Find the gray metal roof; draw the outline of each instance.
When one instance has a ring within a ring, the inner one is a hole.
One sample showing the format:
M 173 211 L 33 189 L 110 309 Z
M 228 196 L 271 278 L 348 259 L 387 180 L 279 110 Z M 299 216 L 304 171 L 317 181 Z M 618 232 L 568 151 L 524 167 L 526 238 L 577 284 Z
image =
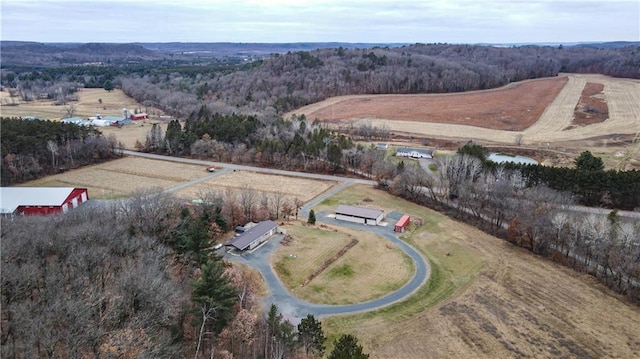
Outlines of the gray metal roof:
M 273 229 L 277 227 L 276 223 L 270 220 L 260 222 L 240 235 L 230 240 L 226 245 L 230 245 L 240 250 L 244 250 L 252 243 L 266 233 Z
M 383 212 L 379 210 L 372 209 L 352 206 L 343 205 L 339 205 L 336 211 L 336 214 L 340 214 L 345 215 L 370 219 L 377 219 Z
M 75 188 L 71 187 L 0 187 L 0 207 L 1 213 L 12 213 L 16 210 L 18 206 L 61 206 Z
M 433 150 L 429 149 L 421 149 L 415 148 L 401 147 L 396 150 L 396 152 L 401 152 L 408 153 L 414 151 L 418 153 L 431 155 L 433 154 Z

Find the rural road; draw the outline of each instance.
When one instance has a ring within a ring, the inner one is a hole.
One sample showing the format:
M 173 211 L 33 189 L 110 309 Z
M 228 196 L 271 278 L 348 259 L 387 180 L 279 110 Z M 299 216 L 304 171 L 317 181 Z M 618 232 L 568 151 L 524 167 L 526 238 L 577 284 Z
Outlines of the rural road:
M 223 167 L 222 173 L 216 173 L 221 176 L 225 171 L 234 170 L 239 170 L 304 178 L 318 179 L 320 180 L 337 181 L 352 184 L 352 183 L 373 186 L 377 185 L 377 181 L 337 176 L 275 169 L 251 166 L 208 161 L 169 156 L 138 152 L 129 150 L 122 150 L 123 155 L 135 156 L 140 157 L 159 160 L 177 162 L 197 165 Z M 562 209 L 576 212 L 598 214 L 608 214 L 611 210 L 607 209 L 574 205 L 570 206 L 566 206 Z M 619 210 L 617 213 L 619 217 L 640 219 L 640 212 L 626 211 Z M 208 180 L 217 174 L 209 174 L 193 181 L 195 183 Z M 169 192 L 177 190 L 177 186 L 166 190 Z M 178 186 L 188 187 L 188 184 L 182 184 Z
M 293 171 L 282 170 L 276 169 L 234 164 L 176 157 L 139 152 L 128 150 L 122 150 L 123 155 L 134 156 L 152 159 L 160 160 L 207 166 L 213 166 L 236 171 L 249 171 L 263 173 L 297 177 L 314 179 L 355 183 L 375 186 L 377 184 L 375 181 L 345 177 Z M 210 178 L 205 176 L 203 180 Z

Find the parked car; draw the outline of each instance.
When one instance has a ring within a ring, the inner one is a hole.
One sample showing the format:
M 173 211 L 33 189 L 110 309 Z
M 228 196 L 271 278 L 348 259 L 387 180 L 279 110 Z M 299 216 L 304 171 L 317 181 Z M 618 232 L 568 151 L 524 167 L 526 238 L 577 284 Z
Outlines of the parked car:
M 215 167 L 208 167 L 205 169 L 209 172 L 215 172 Z

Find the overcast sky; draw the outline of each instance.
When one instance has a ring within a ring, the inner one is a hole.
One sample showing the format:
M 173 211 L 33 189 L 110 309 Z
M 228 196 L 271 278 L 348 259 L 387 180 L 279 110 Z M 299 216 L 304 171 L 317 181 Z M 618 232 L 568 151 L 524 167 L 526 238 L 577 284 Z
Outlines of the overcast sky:
M 47 42 L 315 42 L 424 43 L 442 42 L 453 43 L 523 43 L 532 42 L 565 43 L 587 41 L 640 41 L 640 0 L 373 0 L 160 0 L 152 1 L 130 0 L 49 0 L 1 0 L 1 39 Z

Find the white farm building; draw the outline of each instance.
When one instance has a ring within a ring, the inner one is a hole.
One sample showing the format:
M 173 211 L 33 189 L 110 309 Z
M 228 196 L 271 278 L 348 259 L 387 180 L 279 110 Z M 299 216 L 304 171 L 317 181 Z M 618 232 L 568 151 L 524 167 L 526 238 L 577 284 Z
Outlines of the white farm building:
M 374 209 L 351 206 L 343 205 L 339 205 L 336 210 L 336 214 L 335 218 L 338 220 L 349 221 L 349 222 L 365 224 L 370 225 L 378 225 L 383 220 L 384 216 L 383 211 L 378 210 Z
M 395 155 L 398 157 L 422 158 L 426 158 L 429 159 L 433 158 L 433 151 L 429 149 L 402 148 L 398 148 Z

